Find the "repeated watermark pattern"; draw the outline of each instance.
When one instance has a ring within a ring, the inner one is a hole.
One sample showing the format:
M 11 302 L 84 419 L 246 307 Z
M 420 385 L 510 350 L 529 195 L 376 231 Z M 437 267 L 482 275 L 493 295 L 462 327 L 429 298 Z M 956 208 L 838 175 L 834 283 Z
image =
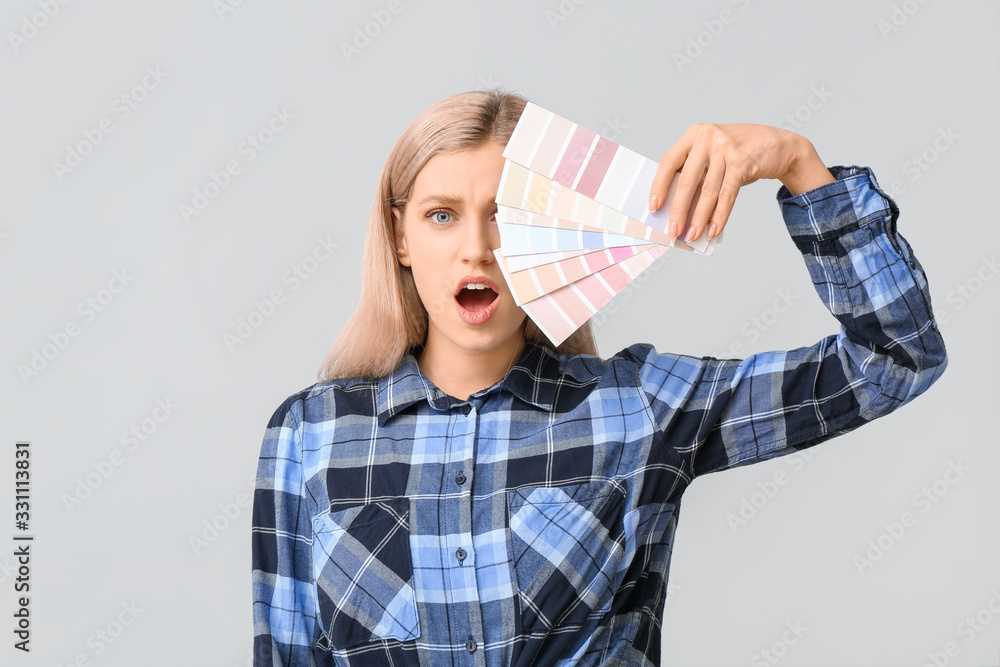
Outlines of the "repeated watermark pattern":
M 780 636 L 771 643 L 753 655 L 750 660 L 751 667 L 768 667 L 779 664 L 788 654 L 790 649 L 797 644 L 809 629 L 796 619 L 794 622 L 790 620 L 785 622 L 785 629 Z
M 777 127 L 797 132 L 805 126 L 817 111 L 821 109 L 833 95 L 827 88 L 825 83 L 818 86 L 811 86 L 810 91 L 804 102 L 791 111 L 787 112 L 773 124 Z
M 121 602 L 118 610 L 109 621 L 99 627 L 85 638 L 86 651 L 78 651 L 68 663 L 61 663 L 56 667 L 90 667 L 101 662 L 93 660 L 103 655 L 114 645 L 119 641 L 128 629 L 132 627 L 145 609 L 137 604 L 135 600 Z
M 576 13 L 578 7 L 584 4 L 588 0 L 560 0 L 554 7 L 546 9 L 544 13 L 544 17 L 551 31 L 555 31 L 571 17 Z
M 930 512 L 971 469 L 959 460 L 949 460 L 946 468 L 941 476 L 912 495 L 911 504 L 916 511 L 904 510 L 891 521 L 883 522 L 881 532 L 874 538 L 868 540 L 865 549 L 855 555 L 852 559 L 853 564 L 858 573 L 863 576 L 905 537 L 916 525 L 920 517 Z
M 9 31 L 7 35 L 9 44 L 16 55 L 47 26 L 61 13 L 64 6 L 72 0 L 38 0 L 38 9 L 30 14 L 22 17 L 21 23 L 17 31 Z
M 929 0 L 904 0 L 900 3 L 894 3 L 888 16 L 889 17 L 879 18 L 876 23 L 876 27 L 885 41 L 904 27 L 918 12 Z
M 701 29 L 689 37 L 683 50 L 673 52 L 672 57 L 678 72 L 682 73 L 689 68 L 709 50 L 727 30 L 731 26 L 736 23 L 739 14 L 728 7 L 720 11 L 717 17 L 703 20 Z M 736 6 L 738 10 L 746 10 L 751 4 L 752 0 L 732 0 L 732 4 Z
M 237 492 L 232 498 L 224 502 L 218 503 L 217 509 L 212 516 L 204 520 L 197 531 L 188 535 L 187 540 L 189 547 L 196 556 L 200 556 L 208 548 L 218 540 L 220 536 L 234 524 L 246 510 L 252 510 L 253 495 L 256 483 L 256 471 L 245 480 L 250 490 Z
M 82 331 L 81 325 L 90 324 L 114 302 L 119 296 L 134 280 L 128 269 L 112 270 L 112 276 L 106 286 L 79 302 L 75 311 L 79 318 L 71 318 L 54 331 L 47 332 L 46 342 L 35 346 L 29 351 L 30 359 L 27 363 L 19 363 L 16 369 L 20 378 L 25 386 L 31 380 L 38 377 L 69 345 Z
M 924 148 L 912 154 L 902 163 L 901 168 L 903 175 L 908 177 L 909 184 L 916 183 L 936 164 L 943 154 L 949 151 L 961 137 L 950 125 L 946 127 L 942 126 L 937 128 L 934 138 Z M 901 178 L 893 178 L 887 183 L 886 192 L 896 199 L 907 193 L 907 182 Z
M 148 65 L 140 81 L 116 97 L 109 105 L 110 115 L 104 116 L 95 124 L 82 130 L 80 140 L 65 145 L 62 161 L 53 160 L 51 165 L 54 174 L 60 183 L 71 173 L 83 164 L 85 159 L 94 153 L 107 137 L 117 129 L 116 121 L 123 122 L 161 85 L 168 75 L 159 65 Z
M 76 478 L 73 490 L 62 494 L 61 499 L 66 512 L 71 514 L 79 508 L 101 488 L 126 461 L 128 454 L 134 453 L 149 440 L 172 415 L 180 407 L 169 397 L 155 399 L 155 406 L 149 414 L 120 435 L 121 449 L 117 448 L 111 450 L 106 457 L 91 463 L 89 473 Z
M 222 334 L 223 341 L 230 353 L 234 352 L 252 336 L 267 321 L 276 313 L 278 307 L 286 303 L 287 295 L 284 289 L 277 287 L 270 290 L 265 297 L 253 299 L 250 311 L 237 317 L 235 328 Z M 334 250 L 339 247 L 339 243 L 331 241 L 329 234 L 325 237 L 317 237 L 316 244 L 309 254 L 294 263 L 282 273 L 281 283 L 288 286 L 288 292 L 295 292 L 331 258 Z
M 770 479 L 756 481 L 757 490 L 741 498 L 735 512 L 731 511 L 725 515 L 725 519 L 731 530 L 735 534 L 742 528 L 748 525 L 778 494 L 791 480 L 789 473 L 780 469 L 774 472 Z M 794 453 L 779 457 L 779 462 L 789 466 L 793 473 L 800 471 L 808 461 L 812 460 L 819 452 L 824 443 L 820 443 L 809 448 Z
M 983 605 L 957 623 L 953 633 L 957 639 L 950 639 L 938 648 L 926 652 L 926 660 L 921 667 L 946 667 L 952 663 L 953 659 L 960 655 L 964 647 L 968 646 L 987 629 L 1000 614 L 1000 586 L 994 586 L 989 592 L 989 596 Z
M 201 185 L 193 188 L 191 200 L 178 204 L 178 211 L 181 218 L 185 223 L 190 223 L 192 219 L 205 211 L 232 183 L 234 178 L 242 173 L 245 166 L 254 161 L 262 151 L 266 150 L 279 135 L 286 130 L 295 116 L 285 107 L 280 108 L 274 107 L 268 121 L 255 132 L 247 135 L 237 146 L 236 156 L 227 160 L 220 170 L 210 170 L 206 179 Z
M 212 6 L 219 20 L 222 21 L 230 14 L 243 5 L 246 0 L 213 0 Z
M 371 18 L 362 24 L 355 27 L 350 41 L 341 41 L 339 47 L 346 62 L 350 63 L 374 42 L 405 8 L 401 0 L 389 0 L 384 8 L 371 10 L 370 14 Z

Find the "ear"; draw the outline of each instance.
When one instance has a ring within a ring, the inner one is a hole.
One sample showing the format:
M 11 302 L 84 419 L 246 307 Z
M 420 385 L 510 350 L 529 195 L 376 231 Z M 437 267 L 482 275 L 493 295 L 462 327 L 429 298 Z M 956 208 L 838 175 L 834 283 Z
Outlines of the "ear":
M 402 232 L 402 215 L 398 207 L 392 206 L 393 225 L 397 257 L 399 261 L 403 266 L 410 267 L 411 263 L 408 251 L 405 237 Z

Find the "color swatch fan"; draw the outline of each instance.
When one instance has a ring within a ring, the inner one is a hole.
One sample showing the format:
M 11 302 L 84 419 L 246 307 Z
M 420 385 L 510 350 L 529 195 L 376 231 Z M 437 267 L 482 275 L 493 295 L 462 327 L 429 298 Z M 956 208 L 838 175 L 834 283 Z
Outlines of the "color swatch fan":
M 710 240 L 703 235 L 689 244 L 682 241 L 689 221 L 676 240 L 666 235 L 669 211 L 678 180 L 675 174 L 665 202 L 655 213 L 648 210 L 648 198 L 658 163 L 529 102 L 526 106 L 502 155 L 506 159 L 496 199 L 501 245 L 494 252 L 515 301 L 557 347 L 670 248 L 679 248 L 695 254 L 710 255 L 724 233 Z

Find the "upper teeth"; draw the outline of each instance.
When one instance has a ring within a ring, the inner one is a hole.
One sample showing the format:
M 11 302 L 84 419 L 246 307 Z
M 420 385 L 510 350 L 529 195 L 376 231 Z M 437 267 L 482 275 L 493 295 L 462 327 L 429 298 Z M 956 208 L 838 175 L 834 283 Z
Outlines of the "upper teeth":
M 465 286 L 466 289 L 480 290 L 488 288 L 484 283 L 470 283 Z

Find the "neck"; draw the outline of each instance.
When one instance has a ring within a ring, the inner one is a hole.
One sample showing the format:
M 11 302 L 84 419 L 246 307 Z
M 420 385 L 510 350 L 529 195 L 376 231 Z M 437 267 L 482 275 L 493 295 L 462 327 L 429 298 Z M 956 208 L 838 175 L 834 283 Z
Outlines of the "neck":
M 436 386 L 449 395 L 464 400 L 470 395 L 494 384 L 503 379 L 523 351 L 527 343 L 520 329 L 517 334 L 495 348 L 484 350 L 471 350 L 458 347 L 440 336 L 428 336 L 427 342 L 417 358 L 418 365 L 426 377 Z

